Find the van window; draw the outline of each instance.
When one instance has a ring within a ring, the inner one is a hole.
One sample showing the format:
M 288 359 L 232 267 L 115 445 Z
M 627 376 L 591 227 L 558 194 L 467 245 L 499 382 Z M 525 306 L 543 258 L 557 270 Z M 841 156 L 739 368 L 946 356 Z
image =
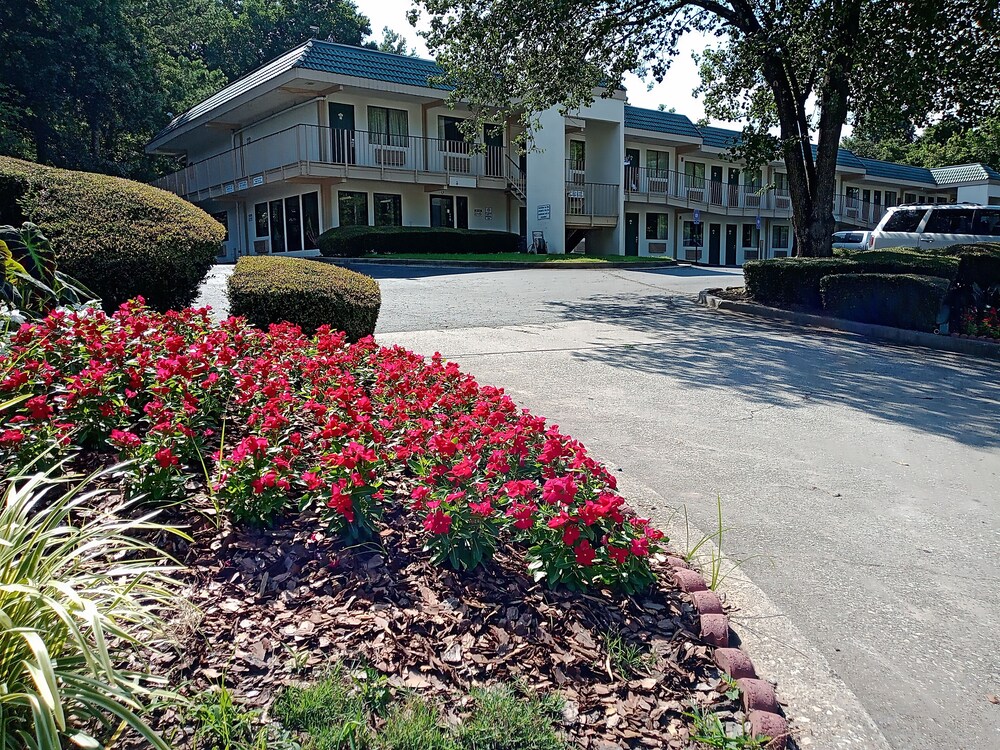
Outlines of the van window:
M 1000 208 L 994 209 L 976 209 L 973 224 L 973 233 L 977 235 L 1000 237 Z
M 932 211 L 923 233 L 946 234 L 973 234 L 973 209 L 937 209 Z
M 891 232 L 916 232 L 918 226 L 925 213 L 925 209 L 904 209 L 893 212 L 882 228 L 882 231 Z

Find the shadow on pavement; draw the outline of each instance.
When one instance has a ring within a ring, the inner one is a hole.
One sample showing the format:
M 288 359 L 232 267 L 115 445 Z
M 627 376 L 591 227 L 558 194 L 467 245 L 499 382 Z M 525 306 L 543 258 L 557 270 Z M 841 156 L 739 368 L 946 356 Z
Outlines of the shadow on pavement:
M 779 322 L 764 321 L 703 309 L 684 297 L 660 295 L 636 298 L 625 295 L 599 295 L 584 300 L 548 303 L 563 319 L 611 322 L 639 332 L 656 334 L 661 343 L 578 351 L 574 356 L 613 367 L 676 378 L 694 389 L 733 389 L 750 401 L 793 409 L 807 402 L 843 405 L 919 431 L 943 436 L 970 446 L 993 447 L 1000 445 L 1000 385 L 995 364 L 946 352 L 882 344 L 849 334 L 804 329 Z

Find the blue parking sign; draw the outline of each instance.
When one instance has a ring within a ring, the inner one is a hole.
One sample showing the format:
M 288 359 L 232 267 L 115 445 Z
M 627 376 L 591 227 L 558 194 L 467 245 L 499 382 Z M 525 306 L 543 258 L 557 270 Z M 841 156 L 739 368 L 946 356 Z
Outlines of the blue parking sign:
M 700 216 L 700 210 L 696 209 L 694 211 L 693 218 L 693 222 L 696 226 L 697 225 L 701 223 Z
M 760 215 L 756 215 L 756 228 L 759 230 L 761 227 L 761 219 Z

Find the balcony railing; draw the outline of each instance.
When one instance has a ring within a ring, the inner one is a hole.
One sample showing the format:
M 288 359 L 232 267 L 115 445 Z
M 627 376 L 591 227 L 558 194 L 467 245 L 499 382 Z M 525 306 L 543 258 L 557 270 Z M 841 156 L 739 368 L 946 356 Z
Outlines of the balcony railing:
M 620 212 L 619 199 L 619 186 L 614 184 L 581 182 L 576 183 L 572 182 L 566 184 L 566 216 L 601 218 L 617 218 Z
M 198 162 L 156 181 L 154 185 L 186 197 L 231 193 L 266 182 L 268 175 L 311 164 L 339 166 L 349 172 L 354 169 L 377 170 L 383 179 L 387 173 L 429 173 L 452 176 L 495 178 L 523 182 L 518 166 L 508 158 L 505 148 L 497 146 L 474 146 L 466 142 L 405 135 L 341 129 L 302 124 L 258 139 Z

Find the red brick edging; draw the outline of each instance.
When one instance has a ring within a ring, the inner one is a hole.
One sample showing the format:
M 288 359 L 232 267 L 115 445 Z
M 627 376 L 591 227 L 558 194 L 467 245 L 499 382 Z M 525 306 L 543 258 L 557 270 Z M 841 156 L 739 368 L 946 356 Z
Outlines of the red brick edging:
M 682 557 L 667 557 L 667 564 L 671 567 L 674 582 L 692 601 L 698 613 L 700 624 L 700 637 L 707 644 L 715 647 L 714 660 L 718 667 L 736 681 L 753 736 L 767 736 L 772 738 L 766 747 L 770 750 L 784 750 L 789 733 L 788 723 L 781 713 L 774 687 L 768 682 L 758 678 L 754 665 L 747 654 L 739 648 L 729 647 L 733 641 L 728 617 L 724 612 L 721 601 L 716 593 L 710 590 L 703 576 L 691 568 Z

